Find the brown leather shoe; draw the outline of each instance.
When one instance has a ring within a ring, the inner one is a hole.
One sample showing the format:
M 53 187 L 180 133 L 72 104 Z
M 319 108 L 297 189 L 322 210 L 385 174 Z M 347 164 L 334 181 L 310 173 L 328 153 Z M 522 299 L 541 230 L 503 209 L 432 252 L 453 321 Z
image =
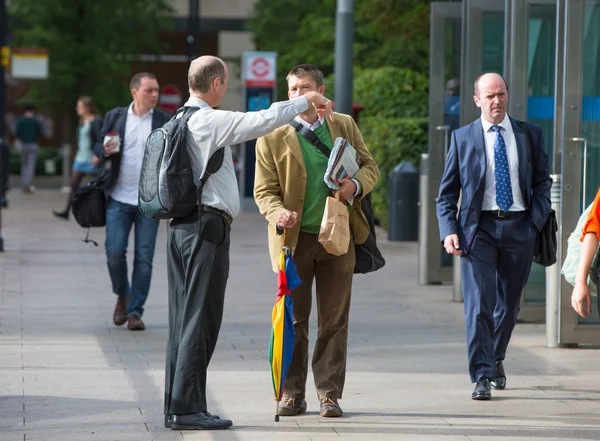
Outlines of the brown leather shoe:
M 140 330 L 140 331 L 145 329 L 145 326 L 143 322 L 139 316 L 135 315 L 132 315 L 128 317 L 128 324 L 127 326 L 129 330 Z
M 114 311 L 113 316 L 113 322 L 116 326 L 120 326 L 124 324 L 127 320 L 127 299 L 118 298 Z
M 305 400 L 301 398 L 292 398 L 288 397 L 283 400 L 279 407 L 278 411 L 278 415 L 283 416 L 294 416 L 306 412 L 307 404 Z
M 340 417 L 344 414 L 338 403 L 336 398 L 331 398 L 327 397 L 321 400 L 320 411 L 320 415 L 323 417 Z

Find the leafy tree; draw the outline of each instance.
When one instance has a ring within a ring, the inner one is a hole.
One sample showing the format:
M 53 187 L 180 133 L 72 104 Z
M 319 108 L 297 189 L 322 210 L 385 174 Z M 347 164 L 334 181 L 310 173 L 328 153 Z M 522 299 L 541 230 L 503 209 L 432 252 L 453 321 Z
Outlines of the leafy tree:
M 32 81 L 26 98 L 39 106 L 50 110 L 61 128 L 70 117 L 72 126 L 75 116 L 73 109 L 79 95 L 91 95 L 101 109 L 107 110 L 129 99 L 127 82 L 131 73 L 131 57 L 146 52 L 154 53 L 160 50 L 155 31 L 165 28 L 165 24 L 173 13 L 168 0 L 104 0 L 100 1 L 78 0 L 44 1 L 36 0 L 11 0 L 9 10 L 11 21 L 11 46 L 38 47 L 48 48 L 49 54 L 49 79 L 41 81 Z
M 336 0 L 258 0 L 248 26 L 253 33 L 258 50 L 274 51 L 278 53 L 278 77 L 280 86 L 278 90 L 281 99 L 286 96 L 286 88 L 283 79 L 289 70 L 294 66 L 301 63 L 311 63 L 317 65 L 327 77 L 334 69 L 334 57 Z M 384 66 L 405 67 L 427 76 L 429 63 L 429 0 L 355 0 L 354 63 L 356 67 L 373 68 Z

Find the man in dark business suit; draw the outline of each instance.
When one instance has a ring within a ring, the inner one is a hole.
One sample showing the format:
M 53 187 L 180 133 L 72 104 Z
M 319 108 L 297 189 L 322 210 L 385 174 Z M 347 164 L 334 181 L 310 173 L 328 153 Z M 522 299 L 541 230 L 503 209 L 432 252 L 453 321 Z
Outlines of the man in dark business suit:
M 481 118 L 453 132 L 437 203 L 437 212 L 441 239 L 447 252 L 460 256 L 470 378 L 476 385 L 471 397 L 476 400 L 491 400 L 491 387 L 504 390 L 506 383 L 503 361 L 520 307 L 520 298 L 530 271 L 537 233 L 542 229 L 551 211 L 549 165 L 540 127 L 529 123 L 522 127 L 518 121 L 507 115 L 507 84 L 503 77 L 495 73 L 481 75 L 475 82 L 475 103 L 481 110 Z M 462 190 L 460 209 L 457 204 Z M 527 131 L 532 153 L 528 147 Z
M 159 89 L 156 77 L 150 73 L 145 72 L 134 75 L 130 83 L 130 88 L 133 101 L 129 106 L 112 109 L 106 115 L 97 141 L 94 147 L 94 153 L 97 157 L 112 160 L 105 189 L 107 198 L 106 219 L 106 246 L 107 263 L 113 291 L 118 296 L 113 316 L 114 325 L 120 326 L 127 322 L 129 330 L 144 330 L 145 326 L 141 318 L 144 310 L 144 305 L 149 292 L 155 244 L 159 221 L 145 216 L 138 210 L 138 195 L 141 166 L 146 140 L 151 131 L 162 126 L 170 119 L 170 115 L 155 108 L 158 101 Z M 135 246 L 131 284 L 129 283 L 126 256 L 129 234 L 135 224 Z M 104 136 L 111 131 L 117 132 L 120 138 L 120 144 L 112 141 L 104 143 Z

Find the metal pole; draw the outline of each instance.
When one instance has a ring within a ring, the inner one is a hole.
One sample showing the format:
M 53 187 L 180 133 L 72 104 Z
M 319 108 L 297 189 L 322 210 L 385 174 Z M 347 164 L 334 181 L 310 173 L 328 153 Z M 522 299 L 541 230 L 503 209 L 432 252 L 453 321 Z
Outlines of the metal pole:
M 461 263 L 461 257 L 453 254 L 453 266 L 452 270 L 453 278 L 452 299 L 456 302 L 463 302 L 464 300 L 462 292 Z M 462 199 L 462 192 L 457 205 L 459 212 Z M 467 244 L 459 244 L 462 248 Z
M 61 193 L 69 193 L 71 190 L 69 183 L 70 177 L 70 143 L 63 143 L 61 147 L 62 172 L 62 182 Z
M 353 45 L 354 23 L 354 7 L 353 0 L 337 0 L 335 50 L 334 72 L 335 76 L 335 108 L 337 112 L 352 115 L 353 87 Z
M 5 0 L 0 0 L 0 48 L 2 51 L 2 61 L 0 64 L 0 117 L 2 118 L 0 122 L 0 252 L 4 252 L 4 240 L 1 234 L 2 220 L 1 216 L 2 208 L 7 205 L 5 194 L 7 189 L 9 168 L 8 163 L 9 160 L 8 147 L 6 140 L 5 127 L 4 122 L 6 98 L 5 71 L 5 63 L 7 60 L 3 59 L 7 54 L 7 26 L 6 5 Z
M 460 267 L 461 261 L 460 262 L 461 257 L 454 255 L 453 258 L 453 282 L 452 297 L 453 301 L 458 302 L 463 302 L 464 300 L 462 292 L 461 265 Z
M 190 62 L 200 55 L 199 46 L 199 34 L 200 28 L 199 24 L 200 16 L 200 0 L 189 0 L 188 29 L 188 34 L 186 38 L 186 41 L 188 45 L 188 56 Z
M 419 231 L 418 262 L 419 284 L 427 285 L 428 281 L 427 255 L 428 239 L 429 230 L 428 229 L 428 215 L 429 217 L 428 196 L 429 192 L 428 185 L 429 176 L 428 163 L 428 153 L 421 154 L 420 174 L 419 193 Z
M 546 304 L 545 308 L 546 314 L 546 346 L 550 348 L 554 348 L 559 346 L 559 309 L 560 297 L 559 292 L 561 279 L 560 278 L 560 264 L 558 260 L 554 265 L 546 268 Z M 551 208 L 558 214 L 560 214 L 561 206 L 561 174 L 550 175 L 552 179 L 551 196 Z M 561 217 L 557 214 L 557 222 L 560 222 Z M 561 232 L 561 227 L 559 223 L 557 231 Z

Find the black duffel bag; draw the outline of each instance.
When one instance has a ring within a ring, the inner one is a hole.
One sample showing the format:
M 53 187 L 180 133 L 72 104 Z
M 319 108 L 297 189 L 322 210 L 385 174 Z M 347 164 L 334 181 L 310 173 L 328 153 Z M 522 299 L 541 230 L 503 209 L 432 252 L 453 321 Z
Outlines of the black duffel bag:
M 75 219 L 80 226 L 88 229 L 84 242 L 91 242 L 97 246 L 96 242 L 89 239 L 89 229 L 92 227 L 103 227 L 106 223 L 106 200 L 104 188 L 107 182 L 109 170 L 105 170 L 102 174 L 98 176 L 77 190 L 73 198 L 71 209 Z

